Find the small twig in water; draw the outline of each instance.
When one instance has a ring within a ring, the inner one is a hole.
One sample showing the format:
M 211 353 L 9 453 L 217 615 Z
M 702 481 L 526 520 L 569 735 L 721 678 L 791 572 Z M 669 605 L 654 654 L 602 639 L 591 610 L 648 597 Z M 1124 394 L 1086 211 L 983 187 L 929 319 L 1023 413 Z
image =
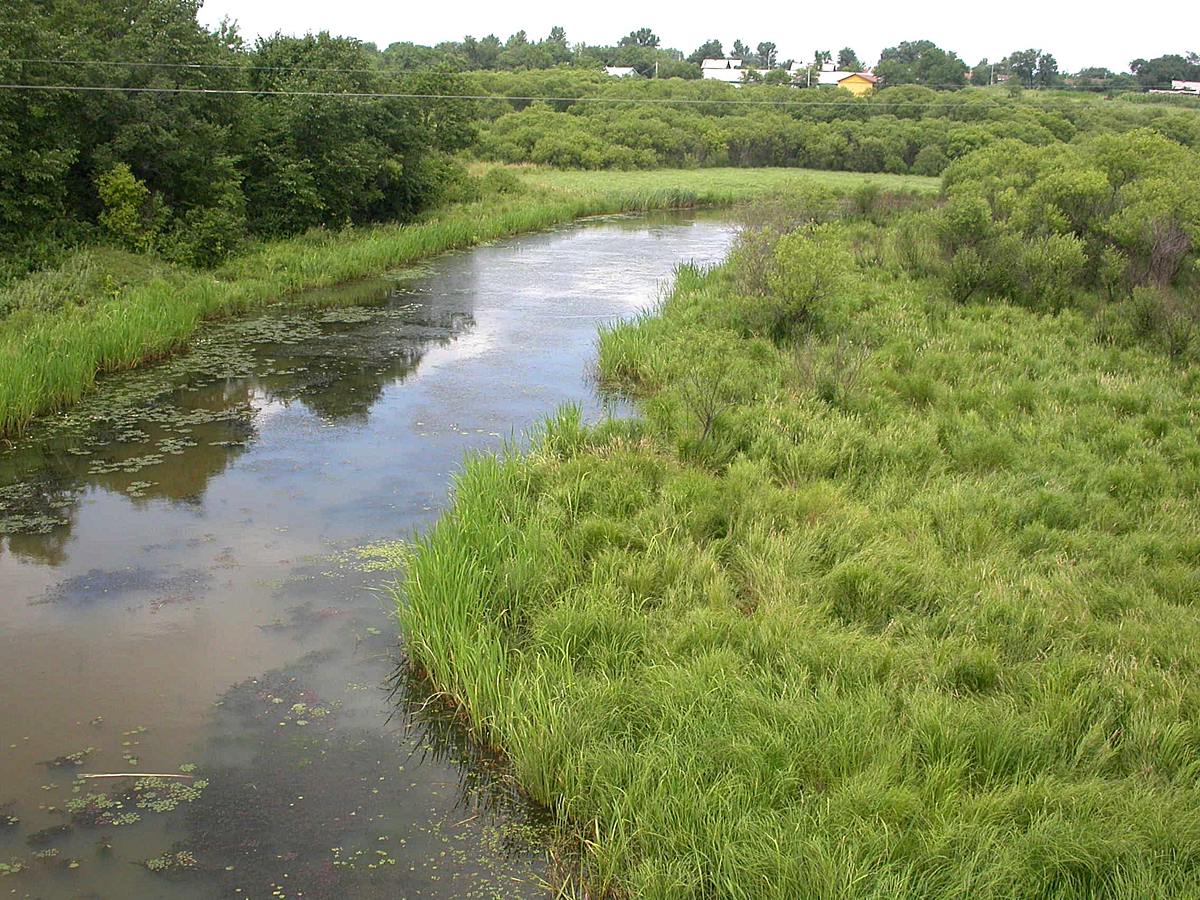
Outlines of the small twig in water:
M 134 773 L 115 773 L 93 774 L 84 774 L 76 777 L 84 779 L 133 778 L 161 778 L 174 779 L 193 780 L 195 776 L 188 774 L 162 774 L 138 772 Z

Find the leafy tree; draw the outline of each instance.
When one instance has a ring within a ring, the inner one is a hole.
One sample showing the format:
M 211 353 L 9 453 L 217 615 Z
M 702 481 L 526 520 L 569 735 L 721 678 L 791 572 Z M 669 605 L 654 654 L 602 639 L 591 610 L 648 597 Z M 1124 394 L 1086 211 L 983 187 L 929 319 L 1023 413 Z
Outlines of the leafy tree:
M 1146 89 L 1170 87 L 1172 80 L 1200 80 L 1200 62 L 1195 53 L 1190 53 L 1185 56 L 1177 54 L 1168 54 L 1148 60 L 1139 58 L 1130 62 L 1130 70 L 1136 77 L 1139 84 Z
M 1025 86 L 1030 87 L 1034 86 L 1035 76 L 1038 66 L 1038 61 L 1041 51 L 1036 49 L 1029 49 L 1022 51 L 1015 51 L 1009 54 L 1005 60 L 1006 67 L 1011 75 L 1016 77 Z
M 99 217 L 100 224 L 106 234 L 119 245 L 131 251 L 142 252 L 152 250 L 167 214 L 159 197 L 153 196 L 145 184 L 134 176 L 128 165 L 119 162 L 109 170 L 99 175 L 96 180 L 97 191 L 103 207 Z
M 687 61 L 699 65 L 705 59 L 724 58 L 724 52 L 722 42 L 716 39 L 710 39 L 702 44 L 687 57 Z
M 814 67 L 819 70 L 823 68 L 832 58 L 832 53 L 827 50 L 819 50 L 814 52 Z
M 658 62 L 658 78 L 666 78 L 700 79 L 702 73 L 698 64 L 683 60 L 668 60 Z
M 967 66 L 955 53 L 941 49 L 928 39 L 910 42 L 903 42 L 897 46 L 886 48 L 881 55 L 876 73 L 887 85 L 916 84 L 937 88 L 958 88 L 965 85 Z
M 843 71 L 861 71 L 864 67 L 853 49 L 849 47 L 843 47 L 838 54 L 836 64 L 837 69 Z
M 661 39 L 648 28 L 641 28 L 620 39 L 617 46 L 622 47 L 631 46 L 653 48 L 658 48 Z
M 1116 73 L 1104 67 L 1087 67 L 1074 74 L 1071 79 L 1076 87 L 1097 91 L 1131 90 L 1137 88 L 1137 82 L 1135 77 L 1127 73 Z
M 990 85 L 993 79 L 996 74 L 1005 74 L 1005 68 L 1003 64 L 991 64 L 987 58 L 983 58 L 970 72 L 970 80 L 973 85 Z
M 760 42 L 757 46 L 757 56 L 758 64 L 764 68 L 771 68 L 775 66 L 777 57 L 777 48 L 775 43 L 771 42 Z
M 1055 86 L 1060 80 L 1057 61 L 1053 55 L 1048 53 L 1040 53 L 1038 59 L 1037 70 L 1035 74 L 1036 85 L 1041 88 L 1050 88 Z
M 739 39 L 734 41 L 731 53 L 734 58 L 740 59 L 746 61 L 751 61 L 754 55 L 751 49 Z
M 497 68 L 503 46 L 497 35 L 490 34 L 479 40 L 469 35 L 465 37 L 462 43 L 462 50 L 468 61 L 471 68 L 486 70 Z

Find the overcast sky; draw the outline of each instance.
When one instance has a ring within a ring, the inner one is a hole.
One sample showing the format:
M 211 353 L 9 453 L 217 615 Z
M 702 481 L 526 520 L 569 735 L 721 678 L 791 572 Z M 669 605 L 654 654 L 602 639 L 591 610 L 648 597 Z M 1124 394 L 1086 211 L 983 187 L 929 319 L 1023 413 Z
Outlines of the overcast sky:
M 728 48 L 738 37 L 751 46 L 768 39 L 777 43 L 781 58 L 811 59 L 814 49 L 837 51 L 848 44 L 870 65 L 882 49 L 905 40 L 928 39 L 961 55 L 971 66 L 984 57 L 995 60 L 1016 49 L 1041 48 L 1056 55 L 1063 72 L 1097 65 L 1123 72 L 1131 59 L 1200 49 L 1200 9 L 1190 2 L 1176 6 L 1054 3 L 1028 4 L 933 0 L 860 6 L 827 2 L 712 4 L 674 0 L 650 3 L 627 0 L 568 3 L 540 0 L 519 4 L 497 2 L 385 3 L 369 0 L 206 0 L 200 19 L 211 26 L 227 16 L 238 21 L 242 35 L 251 38 L 280 31 L 288 35 L 323 30 L 376 43 L 381 49 L 398 40 L 426 44 L 494 33 L 503 39 L 523 27 L 532 39 L 544 37 L 553 25 L 564 25 L 569 41 L 608 45 L 637 27 L 649 26 L 662 38 L 663 45 L 689 52 L 705 40 L 717 36 Z

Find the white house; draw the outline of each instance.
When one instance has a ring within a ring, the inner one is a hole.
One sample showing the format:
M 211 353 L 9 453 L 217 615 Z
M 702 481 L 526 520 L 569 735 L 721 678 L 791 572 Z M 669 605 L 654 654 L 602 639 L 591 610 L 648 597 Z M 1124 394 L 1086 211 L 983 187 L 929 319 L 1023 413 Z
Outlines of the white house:
M 636 69 L 632 67 L 606 66 L 604 70 L 606 75 L 619 78 L 630 77 L 636 77 L 638 74 Z
M 1172 90 L 1181 92 L 1200 93 L 1200 81 L 1176 80 L 1172 79 Z
M 705 79 L 715 80 L 738 84 L 742 82 L 745 70 L 741 59 L 733 58 L 712 58 L 703 60 L 701 64 L 702 76 Z

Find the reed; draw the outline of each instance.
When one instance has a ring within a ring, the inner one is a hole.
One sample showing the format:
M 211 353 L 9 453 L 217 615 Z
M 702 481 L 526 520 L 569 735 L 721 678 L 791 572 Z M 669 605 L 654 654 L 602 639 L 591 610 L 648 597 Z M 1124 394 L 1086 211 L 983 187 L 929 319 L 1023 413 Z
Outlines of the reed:
M 721 171 L 641 173 L 627 184 L 608 173 L 574 174 L 560 187 L 551 183 L 555 176 L 527 169 L 528 187 L 522 193 L 501 195 L 440 210 L 415 223 L 316 232 L 259 246 L 214 271 L 193 271 L 113 251 L 86 250 L 54 272 L 39 273 L 0 292 L 0 334 L 0 436 L 17 433 L 39 415 L 76 403 L 103 374 L 134 367 L 183 349 L 204 321 L 236 314 L 272 303 L 305 300 L 301 292 L 411 265 L 435 255 L 593 215 L 726 204 L 754 196 L 789 179 L 848 178 L 841 173 L 769 172 L 760 180 L 756 169 L 722 175 Z
M 527 452 L 472 457 L 455 483 L 451 510 L 411 547 L 397 607 L 412 658 L 463 709 L 479 736 L 504 750 L 526 790 L 557 811 L 590 896 L 658 898 L 1136 898 L 1200 896 L 1200 541 L 1200 458 L 1194 437 L 1200 370 L 1135 343 L 1105 341 L 1085 315 L 948 301 L 939 279 L 908 275 L 902 265 L 856 265 L 835 292 L 817 301 L 802 333 L 764 331 L 763 298 L 740 296 L 731 266 L 707 273 L 684 268 L 662 308 L 602 333 L 599 364 L 604 381 L 637 397 L 641 418 L 586 426 L 571 408 L 550 420 Z M 721 400 L 709 422 L 695 410 L 710 394 Z

